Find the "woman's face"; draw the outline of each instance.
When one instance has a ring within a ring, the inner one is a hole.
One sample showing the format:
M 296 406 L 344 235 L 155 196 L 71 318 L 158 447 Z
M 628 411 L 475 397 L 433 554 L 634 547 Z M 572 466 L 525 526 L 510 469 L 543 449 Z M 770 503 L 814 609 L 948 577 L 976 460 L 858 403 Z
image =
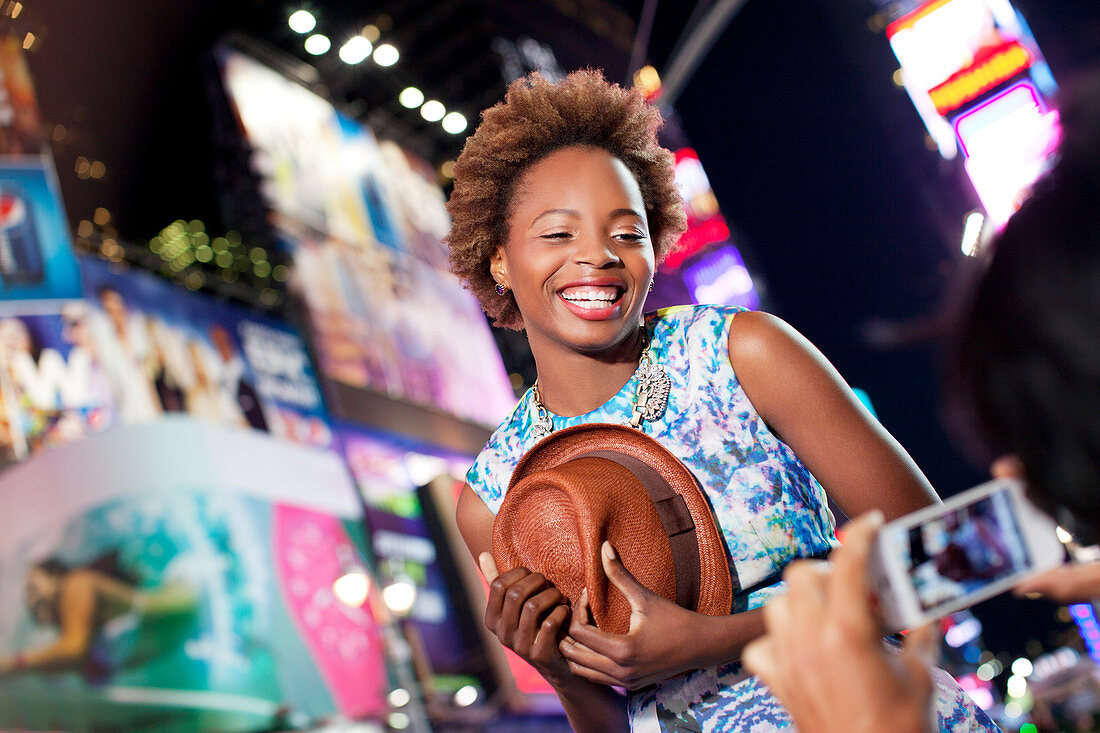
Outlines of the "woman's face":
M 625 164 L 605 151 L 587 147 L 570 147 L 555 152 L 530 167 L 520 178 L 510 209 L 508 241 L 492 257 L 491 270 L 495 279 L 513 290 L 531 344 L 555 342 L 584 353 L 598 353 L 620 344 L 638 328 L 654 270 L 654 254 L 640 188 Z

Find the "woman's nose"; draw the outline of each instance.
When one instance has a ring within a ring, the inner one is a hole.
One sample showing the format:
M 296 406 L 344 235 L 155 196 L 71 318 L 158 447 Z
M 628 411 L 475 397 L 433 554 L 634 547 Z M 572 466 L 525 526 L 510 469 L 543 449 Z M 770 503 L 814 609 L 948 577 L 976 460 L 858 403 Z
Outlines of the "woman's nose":
M 584 264 L 594 267 L 601 268 L 611 266 L 619 263 L 620 259 L 613 247 L 613 243 L 604 236 L 595 234 L 587 234 L 577 238 L 574 253 L 574 260 L 579 264 Z

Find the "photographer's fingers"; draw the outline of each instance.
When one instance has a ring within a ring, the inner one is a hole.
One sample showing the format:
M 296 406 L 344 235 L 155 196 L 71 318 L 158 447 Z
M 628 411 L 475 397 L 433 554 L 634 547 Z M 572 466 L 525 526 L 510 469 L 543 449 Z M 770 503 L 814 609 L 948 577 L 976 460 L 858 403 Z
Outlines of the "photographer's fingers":
M 923 698 L 930 694 L 932 685 L 932 668 L 936 663 L 939 651 L 940 638 L 936 624 L 929 623 L 912 630 L 906 637 L 905 643 L 901 656 L 901 660 L 909 679 L 915 691 Z
M 1091 563 L 1071 564 L 1061 566 L 1023 581 L 1012 590 L 1016 596 L 1029 596 L 1038 595 L 1060 602 L 1085 602 L 1092 598 L 1100 597 L 1100 561 Z
M 781 681 L 783 677 L 779 670 L 780 666 L 774 638 L 768 635 L 754 640 L 744 647 L 741 658 L 742 662 L 748 670 L 760 677 L 769 686 Z
M 783 577 L 788 587 L 787 594 L 795 600 L 795 608 L 804 615 L 815 616 L 820 614 L 826 602 L 826 586 L 827 578 L 823 569 L 827 564 L 817 560 L 800 560 L 789 565 L 783 573 Z
M 828 603 L 833 616 L 841 620 L 856 632 L 877 636 L 876 622 L 872 615 L 870 602 L 871 584 L 868 575 L 868 563 L 875 536 L 883 521 L 882 513 L 875 510 L 858 517 L 848 525 L 845 544 L 830 554 L 833 566 L 827 582 Z
M 995 478 L 1007 478 L 1024 479 L 1026 474 L 1023 464 L 1019 457 L 1014 454 L 1004 454 L 995 459 L 990 466 L 990 473 Z

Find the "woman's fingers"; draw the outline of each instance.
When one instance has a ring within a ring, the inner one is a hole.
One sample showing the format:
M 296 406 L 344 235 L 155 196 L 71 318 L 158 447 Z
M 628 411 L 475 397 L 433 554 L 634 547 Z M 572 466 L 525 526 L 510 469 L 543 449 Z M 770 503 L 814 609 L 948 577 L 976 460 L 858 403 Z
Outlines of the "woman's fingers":
M 507 636 L 507 640 L 498 633 L 498 637 L 507 645 L 514 649 L 516 641 L 516 633 L 520 626 L 520 621 L 524 606 L 531 597 L 547 588 L 547 582 L 542 574 L 526 572 L 526 575 L 512 583 L 503 594 L 503 604 L 499 624 L 501 632 Z
M 485 614 L 485 625 L 506 645 L 510 647 L 512 642 L 512 633 L 518 620 L 520 611 L 517 606 L 516 596 L 521 594 L 520 604 L 532 590 L 539 589 L 543 583 L 542 575 L 532 580 L 532 574 L 524 568 L 516 568 L 498 576 L 490 585 L 490 591 Z
M 571 661 L 567 661 L 569 670 L 575 675 L 599 684 L 610 686 L 623 687 L 622 683 L 614 677 L 605 674 Z
M 527 598 L 521 605 L 521 609 L 514 640 L 516 652 L 532 649 L 535 645 L 537 638 L 542 632 L 541 625 L 549 613 L 559 607 L 569 610 L 565 605 L 566 599 L 557 588 L 551 586 Z
M 487 552 L 482 552 L 478 558 L 479 564 L 481 571 L 485 578 L 487 583 L 491 583 L 496 579 L 499 574 L 493 556 Z
M 513 583 L 530 573 L 522 568 L 516 568 L 502 575 L 496 576 L 489 584 L 489 595 L 487 602 L 485 618 L 487 625 L 492 631 L 497 620 L 501 616 L 506 598 L 506 594 Z M 489 623 L 492 618 L 492 625 Z
M 532 658 L 549 660 L 559 653 L 558 646 L 561 630 L 569 616 L 569 607 L 560 603 L 544 618 L 537 628 L 537 634 L 531 648 L 531 654 Z
M 604 571 L 610 581 L 627 599 L 633 609 L 637 608 L 652 592 L 643 585 L 625 568 L 612 544 L 606 541 L 602 545 L 601 557 Z

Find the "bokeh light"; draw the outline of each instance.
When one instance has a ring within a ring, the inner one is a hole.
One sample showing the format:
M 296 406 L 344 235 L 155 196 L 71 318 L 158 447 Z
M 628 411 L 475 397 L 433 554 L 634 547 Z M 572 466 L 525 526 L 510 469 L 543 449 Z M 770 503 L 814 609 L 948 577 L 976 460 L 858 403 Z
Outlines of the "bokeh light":
M 442 103 L 436 100 L 429 100 L 423 104 L 420 111 L 423 118 L 430 122 L 436 122 L 442 119 L 447 114 L 446 109 Z
M 328 52 L 331 47 L 331 42 L 329 38 L 322 34 L 315 34 L 308 37 L 304 43 L 305 50 L 312 55 L 322 55 Z
M 423 92 L 417 88 L 411 86 L 404 89 L 399 96 L 399 103 L 403 106 L 410 109 L 414 109 L 423 104 L 425 98 Z
M 467 129 L 467 121 L 464 115 L 457 112 L 450 112 L 443 117 L 442 122 L 443 129 L 449 133 L 454 134 L 459 134 Z
M 316 18 L 307 10 L 302 9 L 293 13 L 289 16 L 288 23 L 289 27 L 294 31 L 301 34 L 307 33 L 313 30 L 316 26 Z
M 400 54 L 396 48 L 389 44 L 382 44 L 375 49 L 373 55 L 373 59 L 379 66 L 388 67 L 394 65 L 399 59 Z
M 373 49 L 371 42 L 366 38 L 360 35 L 356 35 L 347 41 L 339 50 L 339 56 L 341 60 L 350 65 L 355 65 L 360 63 L 370 56 Z

